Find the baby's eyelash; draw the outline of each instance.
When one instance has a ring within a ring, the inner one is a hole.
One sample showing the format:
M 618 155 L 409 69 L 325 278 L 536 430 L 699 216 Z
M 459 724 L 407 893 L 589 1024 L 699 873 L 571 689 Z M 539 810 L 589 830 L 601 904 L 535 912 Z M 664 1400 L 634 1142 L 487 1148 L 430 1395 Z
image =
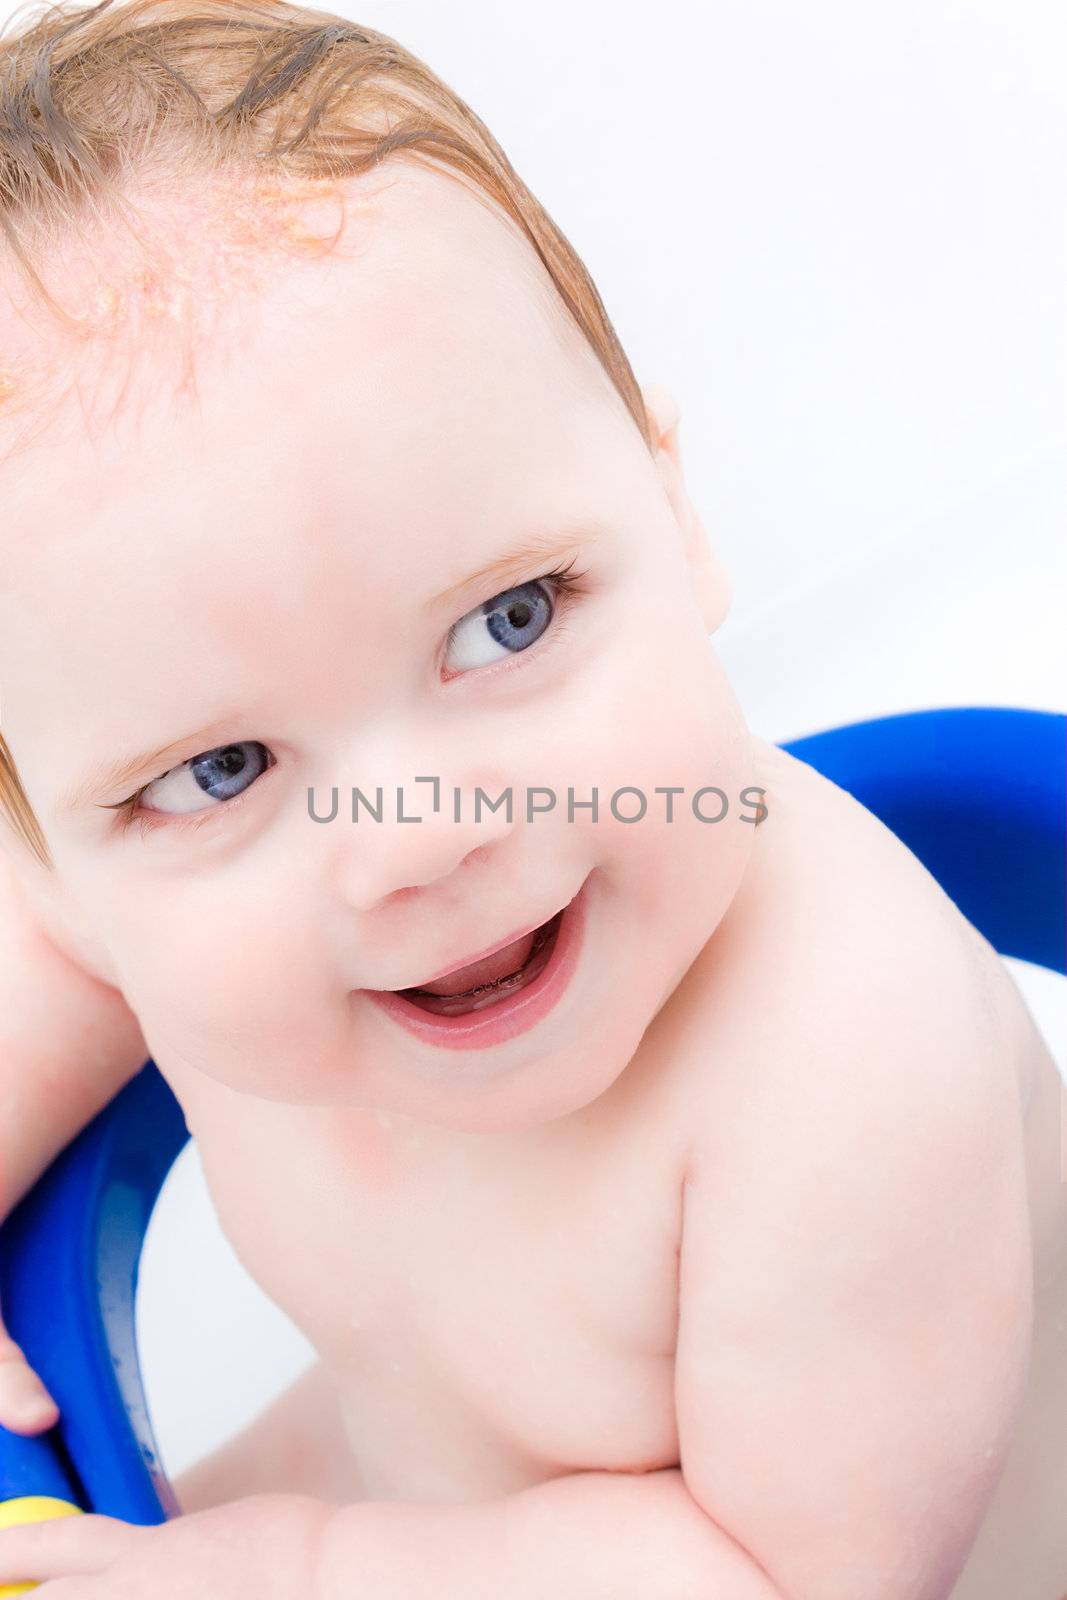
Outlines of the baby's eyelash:
M 121 826 L 125 828 L 132 819 L 134 807 L 141 796 L 149 786 L 148 782 L 132 795 L 121 801 L 112 803 L 99 804 L 98 808 L 118 812 Z M 158 781 L 153 778 L 150 782 Z
M 583 583 L 588 574 L 588 569 L 575 570 L 576 557 L 572 557 L 568 562 L 536 577 L 526 581 L 550 584 L 566 605 L 587 593 L 587 586 Z M 465 618 L 461 618 L 449 628 L 446 640 L 446 647 L 451 644 L 459 624 Z M 523 587 L 520 583 L 509 587 Z M 505 594 L 509 591 L 498 591 Z
M 540 581 L 552 582 L 562 591 L 568 591 L 576 593 L 583 592 L 582 586 L 583 580 L 588 576 L 588 569 L 574 570 L 576 558 L 572 557 L 570 561 L 541 576 Z
M 142 838 L 155 827 L 165 824 L 173 830 L 180 831 L 187 829 L 192 830 L 208 824 L 221 812 L 231 813 L 240 807 L 249 791 L 233 797 L 217 806 L 208 807 L 187 816 L 164 814 L 154 817 L 148 814 L 140 815 L 136 814 L 136 807 L 141 797 L 152 784 L 168 774 L 163 773 L 145 783 L 133 794 L 122 801 L 101 805 L 100 808 L 118 812 L 120 831 L 125 832 L 135 820 L 138 824 Z

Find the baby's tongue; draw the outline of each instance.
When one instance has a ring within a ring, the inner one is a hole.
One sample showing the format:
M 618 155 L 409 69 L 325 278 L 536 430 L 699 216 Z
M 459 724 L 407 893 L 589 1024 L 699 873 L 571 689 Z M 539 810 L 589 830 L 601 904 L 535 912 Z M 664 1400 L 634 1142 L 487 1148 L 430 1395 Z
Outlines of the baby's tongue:
M 537 929 L 491 955 L 455 971 L 443 978 L 417 987 L 423 992 L 439 996 L 454 995 L 517 971 L 528 958 Z

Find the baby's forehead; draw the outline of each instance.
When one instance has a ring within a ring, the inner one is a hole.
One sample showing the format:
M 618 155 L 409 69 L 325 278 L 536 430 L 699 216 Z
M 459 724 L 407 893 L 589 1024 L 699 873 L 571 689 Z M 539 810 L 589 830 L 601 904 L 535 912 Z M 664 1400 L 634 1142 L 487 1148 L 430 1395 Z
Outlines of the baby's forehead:
M 637 443 L 632 421 L 524 237 L 460 185 L 436 174 L 400 169 L 353 207 L 345 252 L 261 284 L 244 322 L 219 318 L 217 341 L 196 364 L 194 385 L 178 411 L 166 391 L 146 417 L 141 408 L 90 436 L 76 404 L 68 406 L 63 437 L 0 467 L 5 516 L 0 548 L 25 615 L 47 595 L 58 618 L 61 592 L 73 608 L 85 582 L 104 592 L 108 609 L 116 576 L 134 593 L 182 596 L 199 605 L 189 573 L 218 575 L 220 592 L 238 593 L 253 537 L 304 559 L 296 543 L 305 529 L 320 542 L 297 579 L 256 557 L 255 575 L 300 602 L 330 568 L 329 539 L 339 541 L 336 571 L 365 549 L 375 556 L 367 581 L 384 565 L 403 573 L 427 543 L 445 547 L 455 529 L 474 546 L 520 520 L 579 510 L 577 488 L 611 481 L 618 436 Z M 148 564 L 157 572 L 154 590 L 140 570 Z
M 74 321 L 65 328 L 29 295 L 10 262 L 0 258 L 0 478 L 25 450 L 53 441 L 69 451 L 88 438 L 95 449 L 118 418 L 139 415 L 140 404 L 196 406 L 202 383 L 250 362 L 250 330 L 277 332 L 276 346 L 292 354 L 293 382 L 314 380 L 299 358 L 301 342 L 313 347 L 314 323 L 328 319 L 335 301 L 361 302 L 367 314 L 358 358 L 371 360 L 374 345 L 390 348 L 393 366 L 435 362 L 440 380 L 451 357 L 453 385 L 462 386 L 474 352 L 482 374 L 494 349 L 517 385 L 534 379 L 539 356 L 564 363 L 566 381 L 605 394 L 613 387 L 519 225 L 479 191 L 453 174 L 396 158 L 355 180 L 264 182 L 235 189 L 222 184 L 178 198 L 136 194 L 137 226 L 151 245 L 148 254 L 117 227 L 47 263 L 45 283 Z M 278 396 L 283 405 L 299 404 L 299 392 Z
M 115 356 L 158 355 L 167 339 L 197 338 L 212 312 L 260 294 L 284 261 L 312 251 L 310 219 L 338 197 L 335 186 L 305 180 L 294 186 L 205 183 L 194 190 L 163 195 L 144 189 L 130 194 L 129 232 L 119 218 L 83 220 L 84 234 L 71 226 L 47 247 L 30 233 L 31 254 L 50 302 L 32 290 L 11 252 L 0 251 L 0 425 L 9 427 L 33 412 L 39 400 L 58 399 L 75 383 L 87 391 Z

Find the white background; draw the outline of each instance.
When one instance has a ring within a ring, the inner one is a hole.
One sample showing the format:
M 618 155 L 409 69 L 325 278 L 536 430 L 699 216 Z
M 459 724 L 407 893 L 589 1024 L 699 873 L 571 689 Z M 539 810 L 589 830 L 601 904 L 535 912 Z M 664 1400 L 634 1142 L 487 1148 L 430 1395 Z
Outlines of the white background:
M 735 603 L 719 644 L 754 731 L 778 741 L 863 716 L 938 704 L 1067 705 L 1063 666 L 1065 313 L 1063 20 L 1052 0 L 880 0 L 717 0 L 633 5 L 605 0 L 543 0 L 513 7 L 483 0 L 374 0 L 330 9 L 394 35 L 450 83 L 477 111 L 589 266 L 639 380 L 664 383 L 680 400 L 682 458 L 693 499 L 734 583 Z M 310 1347 L 247 1278 L 220 1236 L 191 1146 L 168 1181 L 146 1243 L 138 1314 L 146 1381 L 164 1460 L 172 1473 L 240 1425 L 312 1358 Z M 1053 1048 L 1063 1048 L 1060 981 L 1011 964 Z M 0 22 L 17 13 L 0 0 Z

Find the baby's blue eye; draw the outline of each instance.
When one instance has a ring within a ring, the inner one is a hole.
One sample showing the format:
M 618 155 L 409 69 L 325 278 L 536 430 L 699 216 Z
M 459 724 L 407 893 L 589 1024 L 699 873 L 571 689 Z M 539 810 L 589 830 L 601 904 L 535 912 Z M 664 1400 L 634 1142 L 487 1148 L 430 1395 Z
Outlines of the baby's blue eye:
M 463 671 L 485 665 L 526 649 L 544 633 L 554 613 L 550 587 L 542 580 L 531 580 L 501 593 L 469 612 L 450 628 L 446 663 L 452 671 Z
M 250 786 L 272 762 L 266 747 L 257 741 L 243 741 L 217 748 L 194 757 L 147 785 L 139 797 L 147 800 L 152 809 L 172 816 L 203 808 L 204 798 L 225 802 Z

